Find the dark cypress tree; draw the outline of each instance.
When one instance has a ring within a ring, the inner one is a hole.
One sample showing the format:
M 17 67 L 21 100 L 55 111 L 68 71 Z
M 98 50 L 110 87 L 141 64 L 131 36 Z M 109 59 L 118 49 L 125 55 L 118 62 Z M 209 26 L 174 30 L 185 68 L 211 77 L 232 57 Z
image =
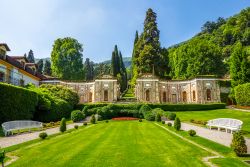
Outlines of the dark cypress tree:
M 43 61 L 44 60 L 40 59 L 37 64 L 38 68 L 38 72 L 42 74 L 43 70 Z
M 52 74 L 51 68 L 51 64 L 49 60 L 46 60 L 45 62 L 43 74 L 51 76 Z
M 86 60 L 84 64 L 85 78 L 86 81 L 90 81 L 93 80 L 93 62 L 91 63 L 89 58 L 86 58 Z
M 116 77 L 118 72 L 117 69 L 117 64 L 115 52 L 113 50 L 112 55 L 111 64 L 111 68 L 112 72 L 111 72 L 113 76 L 115 76 Z
M 28 54 L 28 57 L 27 58 L 30 63 L 35 63 L 35 61 L 34 54 L 32 50 L 30 50 Z

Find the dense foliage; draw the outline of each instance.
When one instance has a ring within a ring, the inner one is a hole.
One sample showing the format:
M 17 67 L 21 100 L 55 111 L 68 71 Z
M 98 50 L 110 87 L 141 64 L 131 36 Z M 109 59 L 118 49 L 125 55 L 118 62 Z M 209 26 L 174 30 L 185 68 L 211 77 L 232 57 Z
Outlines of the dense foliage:
M 77 110 L 75 110 L 71 112 L 71 119 L 73 122 L 77 122 L 82 121 L 85 117 L 85 113 L 84 115 L 83 111 Z
M 94 124 L 96 123 L 96 119 L 94 113 L 91 117 L 90 121 L 93 125 Z
M 33 118 L 38 102 L 38 96 L 36 92 L 19 87 L 3 83 L 0 83 L 0 107 L 0 123 L 7 121 L 18 120 L 25 120 L 25 119 L 29 120 Z
M 189 40 L 187 41 L 169 48 L 169 64 L 171 68 L 170 76 L 174 78 L 180 79 L 184 79 L 192 77 L 199 75 L 213 74 L 218 76 L 231 75 L 233 82 L 239 83 L 246 82 L 249 78 L 249 70 L 245 70 L 249 65 L 249 58 L 247 61 L 247 53 L 243 50 L 247 50 L 249 48 L 250 40 L 250 24 L 249 20 L 250 14 L 250 8 L 248 8 L 243 10 L 238 14 L 234 16 L 227 19 L 220 18 L 215 22 L 206 22 L 203 26 L 201 32 Z
M 70 117 L 70 114 L 74 107 L 78 102 L 79 99 L 78 94 L 67 88 L 62 86 L 50 85 L 41 85 L 40 87 L 36 87 L 33 85 L 26 85 L 27 89 L 32 90 L 36 92 L 38 96 L 38 102 L 34 116 L 34 119 L 37 120 L 44 122 L 57 121 L 61 119 L 62 117 L 66 117 L 66 118 Z
M 30 50 L 28 54 L 28 57 L 27 58 L 30 63 L 35 63 L 35 61 L 34 54 L 32 50 Z
M 69 80 L 76 80 L 83 79 L 83 65 L 82 60 L 83 54 L 82 56 L 83 49 L 81 44 L 75 39 L 68 37 L 67 38 L 60 39 L 62 38 L 57 39 L 54 43 L 53 48 L 51 55 L 52 67 L 52 73 L 53 75 L 62 79 Z
M 51 66 L 51 62 L 49 60 L 45 60 L 45 62 L 43 74 L 51 76 L 52 74 Z
M 244 106 L 250 106 L 250 83 L 246 83 L 246 84 L 239 85 L 235 87 L 235 97 L 237 104 Z
M 241 156 L 247 153 L 247 148 L 244 137 L 243 136 L 241 133 L 242 132 L 235 132 L 233 135 L 233 139 L 231 145 L 232 149 L 233 149 L 237 156 Z

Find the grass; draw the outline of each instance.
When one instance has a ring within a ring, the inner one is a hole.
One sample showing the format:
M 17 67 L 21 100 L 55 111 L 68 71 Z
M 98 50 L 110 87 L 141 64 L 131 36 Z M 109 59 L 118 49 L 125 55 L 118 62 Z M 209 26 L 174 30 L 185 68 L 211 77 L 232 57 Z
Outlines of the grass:
M 73 131 L 73 132 L 44 140 L 30 146 L 21 147 L 12 153 L 20 157 L 17 161 L 9 166 L 37 166 L 35 167 L 44 166 L 124 166 L 205 166 L 201 159 L 206 156 L 210 156 L 210 153 L 195 146 L 169 133 L 165 130 L 152 123 L 145 121 L 141 123 L 137 121 L 111 121 L 108 123 L 99 123 L 93 127 L 87 129 L 85 128 Z
M 190 122 L 191 119 L 198 120 L 206 121 L 217 118 L 234 118 L 243 121 L 243 125 L 242 130 L 244 135 L 248 137 L 250 137 L 250 112 L 245 112 L 237 110 L 227 109 L 217 109 L 217 110 L 199 111 L 184 111 L 176 112 L 177 116 L 184 122 Z

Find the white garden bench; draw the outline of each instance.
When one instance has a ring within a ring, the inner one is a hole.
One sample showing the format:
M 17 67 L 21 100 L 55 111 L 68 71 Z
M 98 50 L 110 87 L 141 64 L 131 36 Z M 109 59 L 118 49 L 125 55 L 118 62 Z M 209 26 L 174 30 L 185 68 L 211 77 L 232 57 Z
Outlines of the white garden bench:
M 226 132 L 231 131 L 231 133 L 234 131 L 239 131 L 241 129 L 243 122 L 239 120 L 230 118 L 219 118 L 217 119 L 209 120 L 207 124 L 207 125 L 210 129 L 210 131 L 212 127 L 217 127 L 219 131 L 221 128 L 226 129 Z
M 27 120 L 19 120 L 15 121 L 12 121 L 6 122 L 2 124 L 3 131 L 5 135 L 6 136 L 10 134 L 11 133 L 12 135 L 12 131 L 16 131 L 16 130 L 18 131 L 24 129 L 26 129 L 30 131 L 33 128 L 42 128 L 43 126 L 42 122 Z

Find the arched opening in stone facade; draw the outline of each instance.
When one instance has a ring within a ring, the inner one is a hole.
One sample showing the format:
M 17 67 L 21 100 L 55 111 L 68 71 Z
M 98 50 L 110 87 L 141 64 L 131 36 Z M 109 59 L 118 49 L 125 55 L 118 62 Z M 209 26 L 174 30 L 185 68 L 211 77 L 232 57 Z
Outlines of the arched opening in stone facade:
M 182 94 L 182 98 L 183 102 L 187 102 L 187 95 L 186 91 L 183 91 Z
M 104 90 L 104 101 L 108 101 L 108 90 Z
M 89 92 L 89 102 L 92 102 L 92 92 Z
M 172 94 L 172 103 L 177 103 L 177 98 L 176 94 Z
M 193 101 L 196 101 L 196 93 L 197 92 L 193 91 Z
M 150 101 L 150 91 L 148 90 L 146 90 L 146 101 Z
M 211 90 L 209 89 L 206 90 L 207 97 L 207 101 L 211 101 Z
M 84 103 L 84 96 L 82 94 L 80 97 L 80 103 Z
M 167 97 L 165 96 L 167 96 L 165 90 L 163 93 L 163 102 L 166 102 L 167 101 Z

